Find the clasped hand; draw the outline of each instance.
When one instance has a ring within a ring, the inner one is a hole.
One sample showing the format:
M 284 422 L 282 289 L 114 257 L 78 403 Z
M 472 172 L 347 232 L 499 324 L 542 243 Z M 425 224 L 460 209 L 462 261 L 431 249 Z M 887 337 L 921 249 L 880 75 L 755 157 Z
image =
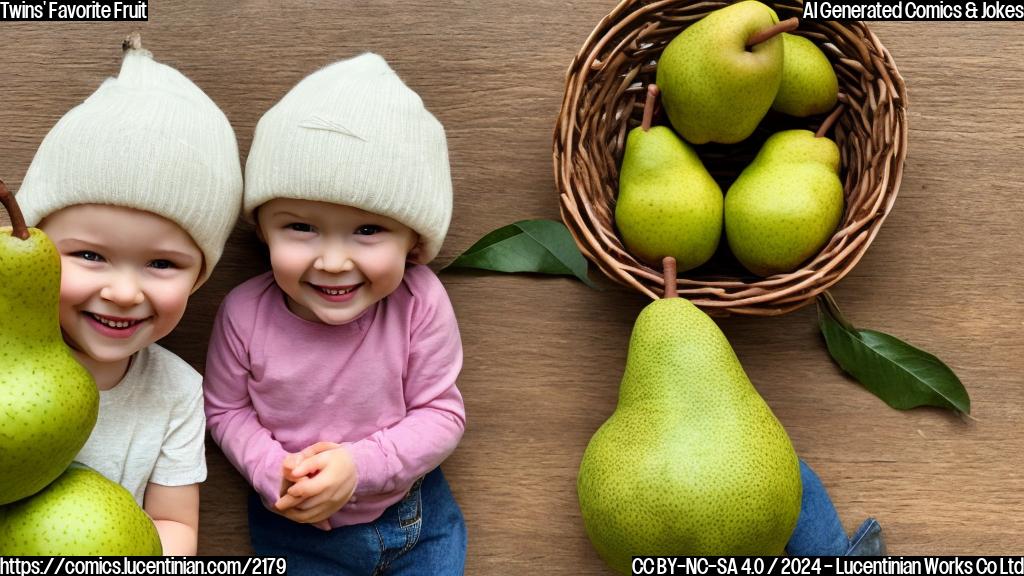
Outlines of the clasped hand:
M 339 444 L 328 442 L 319 442 L 297 453 L 289 454 L 282 463 L 282 484 L 281 495 L 274 505 L 278 513 L 296 522 L 313 524 L 317 527 L 326 530 L 330 529 L 327 519 L 352 499 L 356 485 L 357 477 L 355 464 L 348 450 Z

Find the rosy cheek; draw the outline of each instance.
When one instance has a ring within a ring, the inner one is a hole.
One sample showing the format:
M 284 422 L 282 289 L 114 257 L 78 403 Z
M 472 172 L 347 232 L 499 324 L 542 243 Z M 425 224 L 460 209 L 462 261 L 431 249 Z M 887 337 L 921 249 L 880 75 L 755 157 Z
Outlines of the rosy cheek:
M 60 300 L 62 309 L 66 306 L 72 306 L 85 302 L 93 292 L 98 291 L 91 286 L 97 282 L 89 273 L 79 269 L 74 262 L 62 258 L 62 269 L 60 291 Z
M 271 263 L 275 270 L 287 271 L 290 274 L 294 274 L 302 269 L 304 262 L 308 257 L 303 249 L 286 243 L 272 243 L 270 249 Z
M 168 299 L 163 307 L 167 310 L 168 315 L 179 318 L 183 315 L 186 309 L 188 301 L 188 297 L 187 293 L 183 295 L 179 293 L 174 295 Z
M 165 286 L 156 291 L 151 289 L 148 293 L 148 299 L 151 309 L 151 313 L 155 314 L 156 322 L 154 328 L 153 341 L 158 340 L 171 332 L 179 323 L 186 311 L 189 293 L 189 287 L 183 283 L 179 285 Z
M 163 291 L 161 307 L 167 310 L 170 314 L 179 316 L 183 314 L 187 306 L 188 300 L 191 293 L 191 288 L 194 282 L 189 275 L 183 275 L 172 284 L 167 285 Z
M 398 260 L 397 257 L 392 255 L 386 262 L 379 262 L 367 275 L 373 280 L 382 288 L 386 288 L 389 292 L 398 287 L 404 275 L 404 260 Z
M 66 332 L 73 330 L 75 326 L 75 323 L 78 319 L 78 312 L 69 304 L 67 304 L 62 301 L 59 310 L 59 323 L 62 329 Z

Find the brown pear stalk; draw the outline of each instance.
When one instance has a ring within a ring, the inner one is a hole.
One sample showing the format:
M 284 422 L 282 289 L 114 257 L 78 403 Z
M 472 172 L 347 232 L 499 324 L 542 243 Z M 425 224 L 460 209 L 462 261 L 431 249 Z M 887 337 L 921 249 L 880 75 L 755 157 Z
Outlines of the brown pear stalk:
M 796 17 L 791 17 L 772 26 L 761 30 L 756 33 L 749 38 L 746 44 L 747 48 L 751 48 L 756 45 L 768 40 L 775 36 L 785 32 L 791 32 L 797 29 L 800 20 Z
M 29 232 L 22 213 L 14 197 L 7 188 L 4 182 L 0 179 L 0 201 L 7 211 L 12 224 L 12 236 L 16 237 L 22 240 L 27 240 L 29 237 Z
M 647 92 L 647 96 L 643 113 L 642 128 L 645 133 L 650 129 L 654 114 L 654 110 L 657 99 L 660 94 L 660 88 L 655 84 L 649 84 Z
M 669 256 L 662 259 L 663 267 L 663 274 L 664 286 L 663 299 L 678 297 L 677 286 L 677 268 L 675 258 Z

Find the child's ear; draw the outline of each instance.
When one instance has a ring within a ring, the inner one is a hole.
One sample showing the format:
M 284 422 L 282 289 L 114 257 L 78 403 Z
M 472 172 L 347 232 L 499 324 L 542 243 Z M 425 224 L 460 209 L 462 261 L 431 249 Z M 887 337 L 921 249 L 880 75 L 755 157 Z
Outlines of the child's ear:
M 201 266 L 199 274 L 190 293 L 190 295 L 195 293 L 199 288 L 209 280 L 209 275 L 206 274 L 206 270 L 207 264 L 205 256 L 204 256 L 202 265 Z
M 256 235 L 260 242 L 266 245 L 267 243 L 262 227 L 259 217 L 259 211 L 258 208 L 254 214 L 254 218 L 255 228 Z
M 420 257 L 422 254 L 423 248 L 422 241 L 418 238 L 413 247 L 409 251 L 407 257 L 407 261 L 415 263 L 420 263 Z

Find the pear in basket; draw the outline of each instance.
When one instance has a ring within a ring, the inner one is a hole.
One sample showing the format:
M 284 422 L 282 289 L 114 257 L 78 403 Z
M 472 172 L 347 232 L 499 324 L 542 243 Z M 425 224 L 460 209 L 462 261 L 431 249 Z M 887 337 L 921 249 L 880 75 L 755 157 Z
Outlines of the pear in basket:
M 839 178 L 840 154 L 837 145 L 828 138 L 806 130 L 787 130 L 772 135 L 764 144 L 755 159 L 744 170 L 729 189 L 725 199 L 725 230 L 730 249 L 743 266 L 758 276 L 765 276 L 793 271 L 810 257 L 818 253 L 831 237 L 841 219 L 844 204 L 842 183 Z
M 773 110 L 794 116 L 803 117 L 830 112 L 838 102 L 838 81 L 835 71 L 825 54 L 809 39 L 791 34 L 783 34 L 784 52 L 784 62 L 781 82 L 775 100 L 772 105 Z
M 657 65 L 656 81 L 663 93 L 663 103 L 672 125 L 686 140 L 694 144 L 739 142 L 749 137 L 773 104 L 782 78 L 784 52 L 783 39 L 778 35 L 797 26 L 797 18 L 792 18 L 780 24 L 776 13 L 766 5 L 752 0 L 746 0 L 714 11 L 684 30 L 665 47 Z
M 694 150 L 666 126 L 649 126 L 658 92 L 654 84 L 648 90 L 643 124 L 628 133 L 619 179 L 619 193 L 615 209 L 615 222 L 623 241 L 632 255 L 655 266 L 667 255 L 675 258 L 681 270 L 698 267 L 713 256 L 720 240 L 723 217 L 723 200 L 721 189 L 705 168 Z

